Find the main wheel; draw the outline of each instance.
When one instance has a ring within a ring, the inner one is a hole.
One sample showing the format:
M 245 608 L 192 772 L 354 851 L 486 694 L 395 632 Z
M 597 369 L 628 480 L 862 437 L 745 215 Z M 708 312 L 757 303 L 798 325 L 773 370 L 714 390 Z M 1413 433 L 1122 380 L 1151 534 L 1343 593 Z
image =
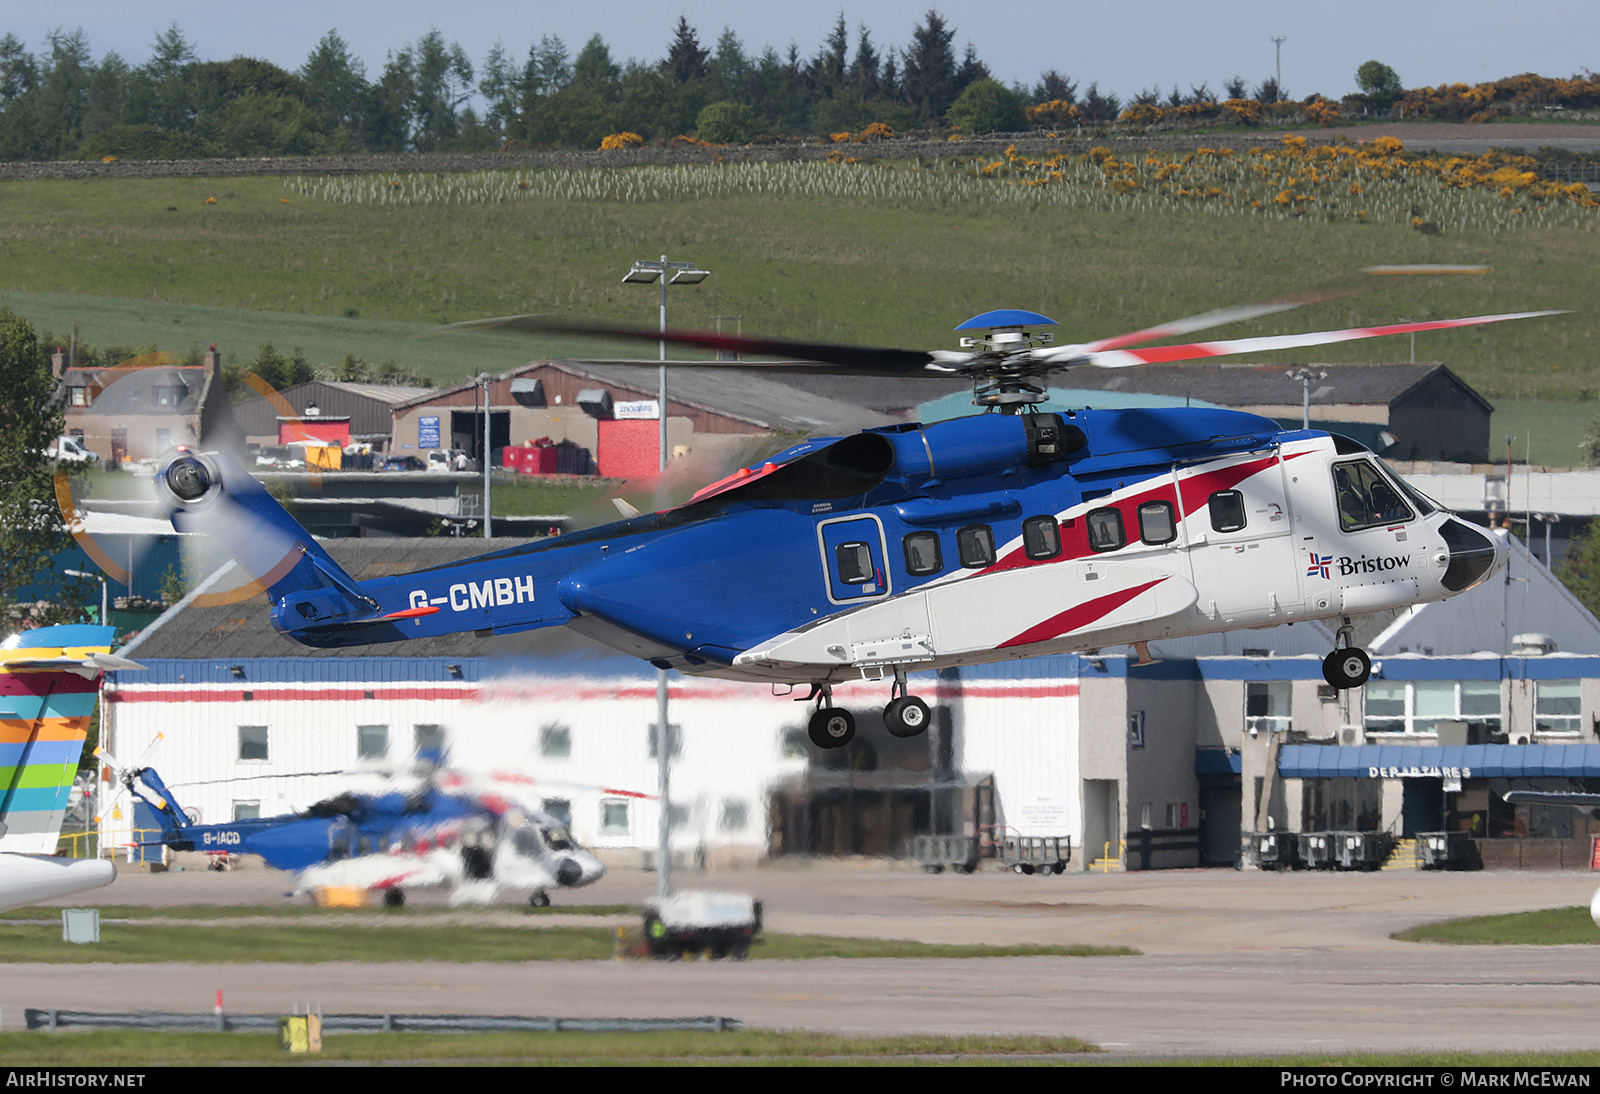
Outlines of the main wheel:
M 813 744 L 820 748 L 827 749 L 842 747 L 850 742 L 855 734 L 855 722 L 853 717 L 848 711 L 841 708 L 824 707 L 813 714 L 808 725 L 808 735 Z
M 914 696 L 904 696 L 890 701 L 883 711 L 883 720 L 888 731 L 896 737 L 907 738 L 919 735 L 927 729 L 931 716 L 930 709 L 925 702 Z
M 386 907 L 399 907 L 404 905 L 405 899 L 405 895 L 403 890 L 396 887 L 392 887 L 384 890 L 383 902 Z
M 550 906 L 550 899 L 547 893 L 543 890 L 535 890 L 530 896 L 529 902 L 531 907 L 540 908 Z
M 1323 661 L 1324 679 L 1337 690 L 1346 690 L 1360 687 L 1366 683 L 1371 673 L 1371 659 L 1364 650 L 1354 647 L 1332 651 Z

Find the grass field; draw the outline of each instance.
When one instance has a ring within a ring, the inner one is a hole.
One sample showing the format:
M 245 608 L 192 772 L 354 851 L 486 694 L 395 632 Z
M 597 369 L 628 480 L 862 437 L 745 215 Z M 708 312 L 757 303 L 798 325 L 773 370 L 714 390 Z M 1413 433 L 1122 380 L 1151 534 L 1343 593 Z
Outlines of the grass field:
M 748 1030 L 717 1033 L 683 1032 L 629 1033 L 325 1034 L 320 1055 L 292 1057 L 280 1048 L 276 1035 L 247 1033 L 175 1033 L 138 1031 L 0 1032 L 0 1059 L 9 1067 L 79 1066 L 254 1065 L 314 1066 L 318 1064 L 420 1062 L 474 1064 L 709 1066 L 789 1065 L 828 1066 L 951 1064 L 975 1066 L 1024 1065 L 1236 1067 L 1253 1068 L 1316 1067 L 1379 1068 L 1592 1068 L 1600 1064 L 1600 1052 L 1546 1053 L 1509 1052 L 1499 1053 L 1437 1052 L 1108 1059 L 1095 1044 L 1067 1036 L 935 1036 L 862 1037 L 795 1031 Z
M 1397 940 L 1406 941 L 1480 945 L 1521 944 L 1556 945 L 1580 944 L 1600 945 L 1600 933 L 1585 906 L 1564 908 L 1496 916 L 1462 918 L 1417 927 L 1394 935 Z
M 332 961 L 388 962 L 395 961 L 494 962 L 607 960 L 614 955 L 614 929 L 607 927 L 530 926 L 526 927 L 478 926 L 452 921 L 447 931 L 422 916 L 392 916 L 372 912 L 351 914 L 346 922 L 263 923 L 224 913 L 205 920 L 204 913 L 190 910 L 177 922 L 119 922 L 109 915 L 102 918 L 99 944 L 80 945 L 62 942 L 59 921 L 0 921 L 0 963 L 135 963 L 176 962 L 196 964 L 248 962 L 313 963 Z M 913 942 L 767 933 L 751 951 L 752 959 L 879 958 L 973 958 L 1029 956 L 1134 956 L 1139 952 L 1128 947 L 936 945 Z M 267 916 L 278 919 L 283 913 L 269 909 Z
M 717 316 L 742 316 L 746 332 L 901 346 L 952 347 L 951 327 L 977 311 L 999 306 L 1032 307 L 1063 321 L 1062 339 L 1099 336 L 1227 304 L 1343 281 L 1363 265 L 1409 262 L 1488 263 L 1496 272 L 1483 278 L 1427 279 L 1222 330 L 1221 337 L 1514 310 L 1569 308 L 1571 316 L 1419 337 L 1418 358 L 1445 360 L 1494 399 L 1590 399 L 1600 392 L 1594 295 L 1600 284 L 1600 233 L 1570 229 L 1473 230 L 1426 236 L 1403 225 L 1264 217 L 1163 205 L 1144 212 L 1028 199 L 908 201 L 888 190 L 846 198 L 808 192 L 621 199 L 531 196 L 507 201 L 344 204 L 300 194 L 281 178 L 17 181 L 0 186 L 0 299 L 59 333 L 76 317 L 90 343 L 151 341 L 178 351 L 213 341 L 248 358 L 260 340 L 304 347 L 312 361 L 333 364 L 348 351 L 372 360 L 397 359 L 441 380 L 519 363 L 545 350 L 512 336 L 474 335 L 410 342 L 407 335 L 444 321 L 532 311 L 655 325 L 655 290 L 619 282 L 633 260 L 666 253 L 698 262 L 713 273 L 701 287 L 670 292 L 673 324 L 711 328 Z M 1312 360 L 1404 360 L 1409 346 L 1399 340 L 1316 349 Z M 605 355 L 652 355 L 648 345 Z M 596 348 L 567 344 L 567 356 Z

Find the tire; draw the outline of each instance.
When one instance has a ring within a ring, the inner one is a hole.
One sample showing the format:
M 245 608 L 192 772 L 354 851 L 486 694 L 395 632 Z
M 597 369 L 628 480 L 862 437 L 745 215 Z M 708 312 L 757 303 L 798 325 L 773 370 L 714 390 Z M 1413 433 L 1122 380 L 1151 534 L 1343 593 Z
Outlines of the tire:
M 1332 651 L 1323 661 L 1323 674 L 1326 681 L 1337 690 L 1347 690 L 1363 686 L 1371 675 L 1371 660 L 1366 652 L 1358 647 Z
M 934 875 L 942 874 L 944 868 L 943 864 L 926 864 L 923 868 L 926 873 Z
M 821 749 L 830 749 L 842 747 L 850 743 L 855 734 L 855 720 L 849 712 L 841 708 L 822 708 L 813 714 L 808 724 L 808 736 L 812 743 Z
M 883 717 L 886 728 L 891 735 L 901 738 L 915 737 L 925 732 L 931 720 L 931 711 L 925 702 L 914 696 L 906 696 L 891 700 L 884 710 Z
M 386 907 L 400 907 L 404 905 L 405 901 L 405 895 L 404 891 L 398 888 L 389 888 L 384 891 L 383 902 Z
M 530 895 L 529 902 L 531 907 L 539 908 L 548 907 L 551 903 L 548 894 L 542 890 L 536 890 Z
M 1012 870 L 1019 875 L 1031 875 L 1035 872 L 1034 868 L 1030 863 L 1019 863 L 1013 865 Z

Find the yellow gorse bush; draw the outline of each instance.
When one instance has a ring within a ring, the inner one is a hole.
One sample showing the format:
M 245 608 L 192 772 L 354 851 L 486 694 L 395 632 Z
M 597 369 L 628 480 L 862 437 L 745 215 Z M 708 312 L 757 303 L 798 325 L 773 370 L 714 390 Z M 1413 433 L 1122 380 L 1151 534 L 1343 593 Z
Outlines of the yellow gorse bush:
M 630 132 L 621 132 L 606 136 L 601 141 L 600 150 L 620 150 L 638 146 L 643 144 L 643 138 L 638 134 Z

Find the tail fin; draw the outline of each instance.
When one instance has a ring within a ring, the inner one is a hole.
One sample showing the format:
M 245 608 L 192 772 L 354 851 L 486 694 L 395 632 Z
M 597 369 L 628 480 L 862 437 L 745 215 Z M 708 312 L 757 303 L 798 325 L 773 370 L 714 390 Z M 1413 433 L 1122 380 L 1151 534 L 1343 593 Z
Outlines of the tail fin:
M 241 566 L 264 586 L 274 603 L 282 602 L 302 626 L 326 626 L 370 621 L 379 615 L 379 601 L 368 595 L 257 481 L 226 455 L 181 451 L 156 475 L 157 497 L 163 509 L 178 531 L 207 533 L 216 538 Z
M 151 807 L 159 816 L 162 827 L 162 839 L 153 843 L 173 842 L 184 839 L 184 830 L 190 827 L 191 823 L 184 811 L 153 768 L 147 767 L 126 772 L 122 776 L 124 784 L 133 797 Z M 150 791 L 149 796 L 140 790 L 137 783 L 141 783 Z
M 55 853 L 98 692 L 98 679 L 104 667 L 136 668 L 141 666 L 110 655 L 115 632 L 113 627 L 70 625 L 25 631 L 0 645 L 0 851 L 51 855 Z

